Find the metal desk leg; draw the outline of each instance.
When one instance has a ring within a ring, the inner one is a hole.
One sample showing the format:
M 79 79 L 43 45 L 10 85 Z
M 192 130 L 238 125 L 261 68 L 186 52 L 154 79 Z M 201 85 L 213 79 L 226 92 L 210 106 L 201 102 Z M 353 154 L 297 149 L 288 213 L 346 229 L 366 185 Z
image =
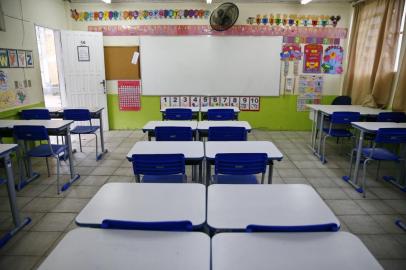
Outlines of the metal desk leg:
M 321 153 L 320 154 L 322 142 L 322 134 L 324 126 L 324 114 L 322 113 L 320 113 L 320 116 L 322 117 L 317 117 L 318 120 L 320 118 L 320 122 L 318 136 L 319 134 L 318 145 L 317 149 L 314 154 L 322 160 Z M 316 132 L 317 134 L 317 130 L 316 128 Z M 316 141 L 316 138 L 315 139 Z
M 101 159 L 104 154 L 108 152 L 107 148 L 106 150 L 105 147 L 104 142 L 104 138 L 103 121 L 103 112 L 100 112 L 99 120 L 100 128 L 100 136 L 101 148 L 101 152 L 98 156 L 97 160 Z
M 317 133 L 318 115 L 319 112 L 317 110 L 313 110 L 313 120 L 311 136 L 310 147 L 314 154 L 316 151 L 315 147 L 316 141 L 316 137 Z
M 268 184 L 272 184 L 273 167 L 273 161 L 270 161 L 269 165 L 268 163 Z
M 198 182 L 201 183 L 203 182 L 202 173 L 203 175 L 202 169 L 203 159 L 202 159 L 199 164 L 198 167 L 199 165 L 199 177 Z
M 10 154 L 6 154 L 4 158 L 6 168 L 7 180 L 7 185 L 9 200 L 13 221 L 15 228 L 8 232 L 0 238 L 0 248 L 6 244 L 13 236 L 25 226 L 31 222 L 31 219 L 27 217 L 22 222 L 17 208 L 16 199 L 15 186 L 12 167 L 10 156 Z
M 206 184 L 207 186 L 210 185 L 210 180 L 211 170 L 211 166 L 210 161 L 206 160 Z
M 70 170 L 70 175 L 71 177 L 69 181 L 62 186 L 61 191 L 64 191 L 68 189 L 74 182 L 80 178 L 80 175 L 75 173 L 72 154 L 72 146 L 70 134 L 70 129 L 69 125 L 66 129 L 65 138 L 66 143 L 68 147 L 68 154 Z
M 148 141 L 151 141 L 152 136 L 151 131 L 147 131 L 148 135 Z
M 27 173 L 28 177 L 27 178 L 20 176 L 20 180 L 21 179 L 18 185 L 15 185 L 15 188 L 19 191 L 31 182 L 38 178 L 40 175 L 39 173 L 33 172 L 31 160 L 29 156 L 26 157 Z M 25 152 L 28 146 L 26 140 L 24 143 L 24 149 L 23 151 Z M 20 169 L 20 172 L 23 172 L 23 169 Z M 23 157 L 20 158 L 23 159 Z
M 349 183 L 354 187 L 357 192 L 362 193 L 364 192 L 364 187 L 358 184 L 358 176 L 359 168 L 361 157 L 361 153 L 363 144 L 364 136 L 364 131 L 360 129 L 358 142 L 357 149 L 356 158 L 353 175 L 353 179 L 351 179 L 351 175 L 349 176 L 343 176 L 343 180 Z

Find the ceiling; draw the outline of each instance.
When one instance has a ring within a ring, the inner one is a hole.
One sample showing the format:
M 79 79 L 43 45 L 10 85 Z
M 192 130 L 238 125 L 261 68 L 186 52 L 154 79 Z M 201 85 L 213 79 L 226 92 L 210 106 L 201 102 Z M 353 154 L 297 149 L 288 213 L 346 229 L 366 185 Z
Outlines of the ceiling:
M 157 3 L 169 3 L 167 2 L 176 3 L 204 3 L 207 1 L 205 0 L 112 0 L 113 3 L 126 3 L 130 2 L 137 3 L 144 3 L 148 2 Z M 300 0 L 232 0 L 229 2 L 248 3 L 300 3 Z M 350 0 L 313 0 L 313 2 L 326 3 L 346 3 L 353 2 Z M 73 3 L 102 3 L 102 1 L 100 0 L 67 0 Z M 213 3 L 218 3 L 225 2 L 228 0 L 213 0 Z

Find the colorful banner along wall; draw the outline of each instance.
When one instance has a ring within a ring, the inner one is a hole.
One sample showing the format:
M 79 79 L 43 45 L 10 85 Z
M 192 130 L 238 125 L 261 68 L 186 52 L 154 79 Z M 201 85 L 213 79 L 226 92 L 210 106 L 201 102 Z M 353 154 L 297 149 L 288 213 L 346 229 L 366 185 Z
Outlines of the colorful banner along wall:
M 231 27 L 228 31 L 219 32 L 212 30 L 210 26 L 206 25 L 132 25 L 128 26 L 118 25 L 110 25 L 108 26 L 88 26 L 88 31 L 101 32 L 106 36 L 131 36 L 154 35 L 181 36 L 206 35 L 227 36 L 272 36 L 301 37 L 324 38 L 343 39 L 347 38 L 347 28 L 320 28 L 298 27 L 269 26 L 259 25 L 238 25 Z

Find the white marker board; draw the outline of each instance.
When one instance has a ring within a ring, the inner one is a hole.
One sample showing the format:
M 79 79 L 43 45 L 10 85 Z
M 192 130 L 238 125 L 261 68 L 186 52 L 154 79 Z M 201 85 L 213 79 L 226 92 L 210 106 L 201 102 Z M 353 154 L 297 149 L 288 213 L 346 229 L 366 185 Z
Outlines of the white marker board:
M 174 37 L 162 36 L 142 36 L 140 40 L 140 46 L 141 72 L 143 95 L 201 95 L 224 96 L 278 96 L 280 80 L 280 53 L 282 45 L 282 37 L 276 36 L 259 37 L 255 36 L 234 37 L 214 36 L 178 36 Z

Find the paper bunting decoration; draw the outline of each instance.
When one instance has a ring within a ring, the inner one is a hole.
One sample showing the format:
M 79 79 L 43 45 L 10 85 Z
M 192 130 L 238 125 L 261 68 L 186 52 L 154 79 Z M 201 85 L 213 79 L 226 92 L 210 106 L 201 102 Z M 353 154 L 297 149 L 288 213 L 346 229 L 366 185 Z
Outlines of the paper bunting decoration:
M 342 74 L 343 72 L 342 64 L 343 60 L 343 48 L 340 46 L 328 46 L 330 47 L 326 48 L 325 53 L 323 58 L 324 62 L 322 65 L 322 69 L 324 73 L 331 74 Z
M 275 25 L 279 26 L 280 25 L 288 27 L 300 26 L 309 27 L 325 27 L 329 26 L 336 27 L 338 23 L 342 16 L 316 15 L 305 15 L 289 14 L 291 15 L 283 14 L 278 14 L 262 15 L 258 14 L 254 17 L 251 16 L 247 18 L 246 22 L 251 25 L 255 24 L 260 25 L 260 24 L 267 25 Z
M 297 44 L 284 44 L 282 48 L 282 51 L 280 55 L 282 61 L 296 61 L 301 60 L 302 53 L 301 50 L 301 46 Z
M 75 9 L 71 9 L 71 18 L 77 21 L 96 21 L 119 20 L 137 20 L 160 19 L 207 19 L 210 14 L 210 10 L 194 9 L 188 9 L 182 10 L 174 9 L 136 10 L 114 11 L 83 11 L 79 12 Z

